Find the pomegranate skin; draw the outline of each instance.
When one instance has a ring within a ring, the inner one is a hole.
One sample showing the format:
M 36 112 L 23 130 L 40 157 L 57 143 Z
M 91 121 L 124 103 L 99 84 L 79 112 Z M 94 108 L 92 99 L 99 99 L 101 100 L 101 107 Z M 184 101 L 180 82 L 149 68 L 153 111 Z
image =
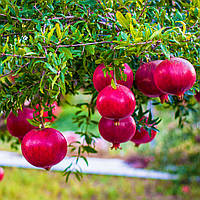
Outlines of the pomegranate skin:
M 4 172 L 3 168 L 0 167 L 0 181 L 2 181 L 4 177 Z
M 67 143 L 65 138 L 60 132 L 55 129 L 51 128 L 45 128 L 40 130 L 38 129 L 34 129 L 27 133 L 23 139 L 21 145 L 22 153 L 26 160 L 31 164 L 37 167 L 40 167 L 49 170 L 52 166 L 57 164 L 58 163 L 63 160 L 66 155 L 67 151 Z
M 106 76 L 105 78 L 102 70 L 106 67 L 105 66 L 104 64 L 100 64 L 95 70 L 93 76 L 93 82 L 95 89 L 99 92 L 107 86 L 111 84 L 111 79 L 112 81 L 113 75 L 113 71 L 110 72 L 112 77 L 112 78 L 109 75 L 107 71 Z M 124 66 L 125 67 L 123 71 L 127 76 L 127 77 L 126 81 L 122 80 L 117 80 L 117 83 L 125 86 L 129 88 L 131 88 L 133 84 L 133 80 L 134 78 L 133 73 L 131 69 L 127 63 L 125 63 Z
M 200 104 L 200 92 L 197 92 L 194 96 L 198 103 L 199 102 Z
M 61 111 L 61 107 L 58 106 L 57 102 L 55 102 L 50 106 L 53 107 L 52 110 L 52 114 L 56 116 L 58 116 L 59 115 Z M 56 120 L 55 117 L 51 116 L 53 117 L 51 119 L 47 119 L 46 117 L 50 116 L 48 115 L 48 111 L 46 111 L 43 113 L 43 117 L 45 117 L 45 119 L 44 121 L 47 122 L 54 122 Z M 38 103 L 36 106 L 37 110 L 39 107 Z M 37 112 L 36 115 L 39 115 L 39 112 Z M 35 112 L 35 109 L 34 110 Z
M 136 129 L 136 125 L 134 120 L 131 116 L 124 119 L 119 120 L 115 120 L 107 119 L 102 117 L 99 123 L 99 131 L 102 137 L 109 142 L 111 142 L 113 145 L 112 149 L 113 148 L 117 149 L 120 148 L 120 143 L 123 143 L 128 141 L 134 136 Z
M 154 80 L 156 85 L 163 93 L 167 93 L 172 95 L 176 95 L 181 98 L 183 97 L 184 92 L 192 87 L 196 80 L 196 73 L 194 68 L 192 64 L 188 61 L 184 59 L 175 57 L 169 60 L 165 60 L 159 64 L 156 68 L 154 72 Z
M 168 101 L 168 95 L 163 93 L 160 89 L 157 88 L 154 82 L 153 74 L 156 67 L 158 65 L 163 61 L 161 60 L 157 60 L 147 63 L 144 64 L 140 66 L 136 72 L 135 76 L 135 80 L 137 88 L 146 96 L 151 97 L 160 97 L 161 101 L 161 103 L 164 103 L 166 101 Z
M 39 128 L 30 124 L 27 120 L 28 119 L 33 119 L 33 116 L 34 110 L 30 108 L 25 108 L 24 106 L 23 110 L 18 110 L 18 116 L 15 116 L 12 111 L 7 118 L 7 128 L 10 134 L 15 137 L 19 138 L 19 140 L 22 140 L 25 134 L 31 130 L 34 129 Z
M 122 85 L 116 85 L 116 89 L 112 88 L 112 86 L 110 85 L 103 89 L 99 94 L 97 98 L 97 103 L 96 101 L 97 108 L 99 112 L 103 117 L 111 119 L 119 119 L 124 118 L 131 115 L 134 111 L 136 103 L 134 95 L 129 88 L 126 87 Z

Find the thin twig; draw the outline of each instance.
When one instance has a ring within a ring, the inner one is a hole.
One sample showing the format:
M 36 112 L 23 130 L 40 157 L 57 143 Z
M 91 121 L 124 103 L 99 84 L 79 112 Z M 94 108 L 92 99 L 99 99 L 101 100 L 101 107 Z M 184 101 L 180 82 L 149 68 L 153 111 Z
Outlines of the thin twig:
M 34 19 L 21 18 L 19 18 L 23 21 L 32 21 Z M 9 17 L 13 19 L 20 20 L 18 18 L 11 16 Z M 4 17 L 8 16 L 4 14 L 0 14 L 0 16 L 6 16 Z
M 28 63 L 24 64 L 26 65 L 18 66 L 19 68 L 10 72 L 5 74 L 1 76 L 0 75 L 0 79 L 6 76 L 10 76 L 9 75 L 13 74 L 21 68 L 25 67 L 30 64 Z
M 143 9 L 138 18 L 136 21 L 138 22 L 140 19 L 140 18 L 143 14 L 147 6 L 148 2 L 147 0 L 146 2 Z
M 65 16 L 63 17 L 55 17 L 47 19 L 48 20 L 52 20 L 59 19 L 57 20 L 68 19 L 73 19 L 77 17 L 73 16 Z M 26 18 L 22 18 L 18 17 L 23 21 L 32 21 L 33 19 Z M 17 17 L 9 16 L 13 19 L 19 20 Z M 8 16 L 4 14 L 0 14 L 0 16 L 2 16 L 6 17 Z M 77 19 L 82 19 L 82 20 L 84 19 L 80 17 Z M 41 21 L 43 20 L 38 20 Z
M 7 56 L 9 56 L 21 58 L 34 58 L 32 59 L 36 58 L 37 60 L 37 58 L 40 59 L 46 59 L 46 57 L 32 56 L 26 56 L 18 55 L 6 54 L 2 53 L 4 54 L 0 54 L 0 57 Z

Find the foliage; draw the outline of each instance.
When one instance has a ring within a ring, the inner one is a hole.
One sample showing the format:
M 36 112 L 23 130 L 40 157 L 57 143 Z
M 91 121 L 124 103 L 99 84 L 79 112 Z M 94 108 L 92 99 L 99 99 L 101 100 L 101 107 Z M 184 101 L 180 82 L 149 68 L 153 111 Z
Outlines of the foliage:
M 76 105 L 68 104 L 79 108 L 73 121 L 82 129 L 77 133 L 85 138 L 87 144 L 82 151 L 96 153 L 92 146 L 92 141 L 95 135 L 87 130 L 90 123 L 97 124 L 91 117 L 95 112 L 95 106 L 97 94 L 92 83 L 92 76 L 97 64 L 104 63 L 108 72 L 114 68 L 117 73 L 124 62 L 128 63 L 135 72 L 141 63 L 151 60 L 171 58 L 169 56 L 178 56 L 189 60 L 197 70 L 197 82 L 191 91 L 185 94 L 184 101 L 180 101 L 175 97 L 170 97 L 170 102 L 163 107 L 175 110 L 175 118 L 179 118 L 181 128 L 183 126 L 189 113 L 194 110 L 190 100 L 196 89 L 200 91 L 199 82 L 200 78 L 199 65 L 199 22 L 200 13 L 198 0 L 190 1 L 174 1 L 150 0 L 146 1 L 140 0 L 97 0 L 76 1 L 64 0 L 33 1 L 1 0 L 0 7 L 0 96 L 0 111 L 6 118 L 11 110 L 15 112 L 24 105 L 25 101 L 30 101 L 32 107 L 39 103 L 39 110 L 43 106 L 52 116 L 50 105 L 55 101 L 60 103 L 66 94 L 78 94 L 81 89 L 85 94 L 91 96 L 89 101 Z M 136 97 L 137 107 L 134 117 L 138 127 L 145 126 L 140 120 L 143 115 L 150 111 L 143 111 L 147 104 L 149 98 L 145 97 L 134 87 L 132 89 Z M 39 125 L 45 120 L 35 116 L 33 123 Z M 149 124 L 158 124 L 159 119 L 154 120 L 149 116 Z M 155 100 L 154 105 L 160 105 L 159 101 Z M 156 129 L 153 125 L 147 130 Z M 87 109 L 87 114 L 83 113 Z

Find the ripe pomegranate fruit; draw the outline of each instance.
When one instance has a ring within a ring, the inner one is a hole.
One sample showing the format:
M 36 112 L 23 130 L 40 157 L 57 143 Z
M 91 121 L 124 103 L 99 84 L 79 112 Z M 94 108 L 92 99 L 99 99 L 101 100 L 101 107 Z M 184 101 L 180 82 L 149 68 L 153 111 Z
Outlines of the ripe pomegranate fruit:
M 67 151 L 67 143 L 65 137 L 58 131 L 52 128 L 45 128 L 43 129 L 34 129 L 27 133 L 24 137 L 21 144 L 22 153 L 27 161 L 33 165 L 37 167 L 40 167 L 45 169 L 48 170 L 54 165 L 58 163 L 63 160 L 66 155 Z
M 52 109 L 52 114 L 56 116 L 58 116 L 59 115 L 61 111 L 61 107 L 58 106 L 57 102 L 55 102 L 51 105 Z M 49 117 L 48 111 L 46 111 L 43 113 L 43 117 L 45 117 L 44 120 L 46 122 L 54 122 L 55 121 L 55 117 L 51 116 L 53 117 L 51 119 L 47 119 L 48 115 Z M 39 107 L 39 105 L 36 105 L 36 109 L 40 108 Z M 36 116 L 39 115 L 39 111 L 38 113 L 37 111 Z M 50 108 L 50 105 L 49 106 Z M 35 109 L 34 110 L 35 112 Z
M 196 94 L 194 96 L 196 100 L 200 103 L 200 92 L 196 92 Z
M 2 181 L 4 177 L 4 172 L 3 168 L 0 167 L 0 181 Z
M 133 136 L 135 134 L 136 126 L 134 119 L 131 116 L 124 119 L 119 120 L 115 120 L 107 119 L 102 117 L 99 123 L 99 131 L 102 137 L 109 142 L 110 142 L 114 145 L 110 148 L 114 148 L 116 149 L 120 148 L 120 143 L 123 143 L 129 141 Z
M 103 117 L 113 119 L 117 119 L 124 118 L 131 115 L 134 111 L 136 102 L 135 103 L 135 98 L 133 93 L 132 93 L 130 89 L 122 85 L 116 85 L 116 89 L 112 88 L 112 86 L 110 85 L 103 89 L 99 94 L 97 98 L 97 108 L 99 112 Z
M 169 60 L 165 60 L 160 63 L 156 68 L 154 72 L 154 80 L 156 85 L 163 93 L 167 93 L 172 95 L 176 95 L 180 98 L 184 98 L 183 97 L 184 92 L 192 87 L 196 80 L 196 73 L 194 68 L 192 64 L 188 61 L 184 59 L 175 57 Z
M 137 130 L 137 128 L 135 134 L 131 139 L 131 141 L 134 142 L 136 147 L 137 147 L 141 144 L 147 143 L 152 141 L 155 137 L 157 133 L 156 131 L 152 130 L 151 131 L 151 138 L 149 135 L 148 131 L 146 130 L 142 127 L 139 129 L 141 130 Z M 147 117 L 144 117 L 140 119 L 143 120 L 145 118 L 145 121 L 147 126 L 151 126 L 152 125 L 148 124 L 148 119 Z
M 139 90 L 146 96 L 151 97 L 160 97 L 161 103 L 163 103 L 166 101 L 168 101 L 168 95 L 160 91 L 156 86 L 154 82 L 153 74 L 156 67 L 156 66 L 162 62 L 162 60 L 154 60 L 156 61 L 149 62 L 144 64 L 140 66 L 136 72 L 135 77 L 136 85 Z
M 100 64 L 95 70 L 93 76 L 93 82 L 95 89 L 99 92 L 107 86 L 111 84 L 111 79 L 112 81 L 113 75 L 113 71 L 110 72 L 112 77 L 112 78 L 109 75 L 107 71 L 106 76 L 105 78 L 104 74 L 102 70 L 106 67 L 105 66 L 104 64 Z M 125 82 L 122 78 L 122 80 L 117 80 L 117 83 L 125 86 L 129 88 L 131 88 L 133 83 L 133 77 L 134 79 L 133 73 L 131 69 L 128 64 L 125 63 L 124 66 L 125 67 L 123 71 L 127 76 L 127 78 Z
M 34 110 L 29 108 L 24 107 L 23 110 L 18 109 L 20 110 L 17 111 L 18 115 L 19 116 L 15 116 L 11 111 L 7 119 L 7 128 L 11 135 L 16 137 L 20 139 L 18 140 L 22 140 L 25 134 L 31 130 L 36 128 L 38 128 L 30 124 L 27 120 L 28 119 L 33 119 L 33 116 Z

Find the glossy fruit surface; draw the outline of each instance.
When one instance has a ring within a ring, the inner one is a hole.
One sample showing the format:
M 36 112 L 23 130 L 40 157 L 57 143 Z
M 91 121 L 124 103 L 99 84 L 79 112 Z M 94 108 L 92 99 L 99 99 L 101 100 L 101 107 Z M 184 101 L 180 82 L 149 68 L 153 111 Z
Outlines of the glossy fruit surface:
M 33 109 L 24 107 L 22 110 L 17 110 L 18 116 L 15 116 L 12 111 L 7 118 L 7 128 L 11 135 L 16 137 L 22 140 L 25 134 L 31 130 L 36 128 L 38 128 L 30 124 L 27 120 L 28 119 L 33 119 L 33 115 L 34 111 Z
M 67 144 L 66 140 L 62 134 L 58 131 L 56 129 L 50 128 L 45 128 L 43 129 L 36 129 L 32 130 L 26 134 L 22 141 L 21 147 L 22 151 L 22 153 L 28 162 L 33 165 L 37 167 L 40 167 L 49 170 L 52 166 L 57 164 L 58 163 L 63 160 L 66 155 L 67 151 Z
M 134 95 L 131 91 L 131 90 L 126 87 L 121 85 L 117 85 L 115 90 L 112 86 L 108 86 L 102 90 L 99 94 L 97 98 L 97 108 L 99 112 L 103 117 L 111 119 L 117 119 L 124 118 L 129 116 L 134 112 L 135 106 L 136 104 Z
M 188 90 L 192 87 L 196 80 L 196 73 L 194 68 L 192 64 L 188 61 L 182 58 L 178 58 L 174 57 L 169 60 L 165 60 L 159 64 L 156 68 L 154 72 L 154 80 L 157 87 L 163 92 L 168 94 L 175 95 L 179 96 L 181 98 L 186 90 Z
M 146 96 L 151 97 L 160 97 L 162 103 L 165 103 L 163 102 L 168 101 L 168 95 L 163 93 L 159 88 L 157 88 L 156 84 L 155 86 L 153 74 L 156 67 L 156 66 L 162 62 L 162 60 L 156 60 L 144 64 L 140 66 L 136 72 L 135 76 L 135 80 L 137 88 Z
M 99 92 L 107 86 L 111 84 L 111 80 L 113 79 L 113 71 L 110 72 L 111 76 L 111 78 L 108 73 L 107 71 L 106 76 L 105 78 L 103 70 L 105 67 L 105 65 L 104 64 L 100 64 L 95 70 L 93 76 L 93 82 L 95 89 Z M 134 79 L 133 73 L 131 69 L 128 64 L 125 63 L 124 66 L 125 67 L 123 71 L 127 76 L 126 81 L 125 81 L 122 79 L 117 81 L 118 84 L 123 85 L 129 88 L 131 88 L 133 83 L 133 79 Z
M 3 168 L 0 167 L 0 181 L 2 181 L 4 177 L 4 172 Z
M 120 148 L 120 143 L 123 143 L 128 141 L 134 136 L 136 128 L 136 125 L 134 120 L 131 116 L 124 119 L 119 120 L 115 120 L 107 119 L 102 117 L 99 123 L 99 131 L 102 137 L 109 142 L 110 142 L 114 145 L 113 146 L 112 148 L 116 148 L 114 149 Z

